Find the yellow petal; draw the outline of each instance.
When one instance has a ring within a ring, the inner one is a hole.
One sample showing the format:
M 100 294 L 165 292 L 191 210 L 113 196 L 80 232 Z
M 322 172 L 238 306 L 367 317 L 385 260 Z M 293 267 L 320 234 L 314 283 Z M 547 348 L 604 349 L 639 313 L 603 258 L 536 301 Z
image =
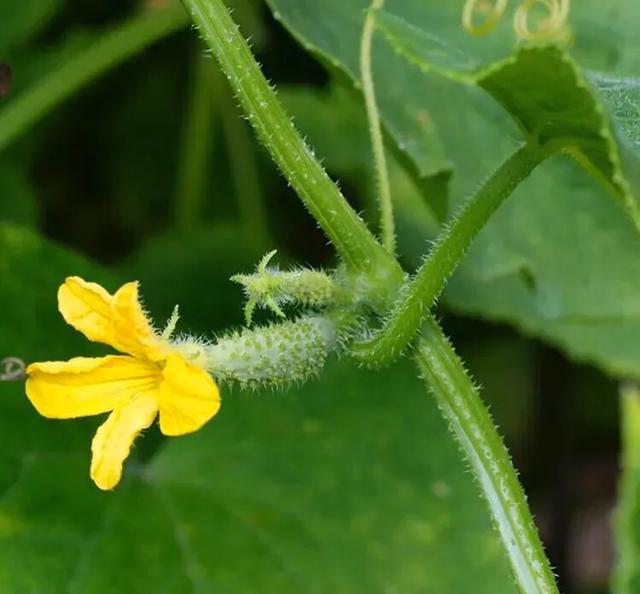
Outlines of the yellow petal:
M 95 283 L 89 283 L 78 277 L 68 277 L 58 290 L 58 307 L 66 322 L 84 334 L 92 341 L 105 342 L 109 344 L 112 330 L 111 319 L 111 305 L 113 298 L 104 288 Z
M 189 362 L 180 355 L 172 355 L 167 359 L 159 389 L 160 425 L 161 431 L 166 435 L 179 435 L 195 431 L 201 427 L 218 412 L 220 405 L 220 399 L 218 387 L 210 376 L 201 368 Z
M 109 411 L 127 402 L 137 394 L 157 387 L 160 379 L 160 370 L 155 364 L 125 356 L 108 356 L 101 358 L 74 358 L 66 362 L 53 362 L 35 363 L 28 366 L 27 371 L 26 393 L 35 408 L 44 416 L 54 418 L 71 418 L 99 414 Z
M 155 353 L 160 347 L 160 342 L 142 308 L 138 296 L 138 285 L 135 281 L 123 285 L 113 296 L 98 284 L 87 282 L 78 277 L 68 277 L 58 291 L 58 307 L 66 322 L 82 333 L 90 340 L 107 344 L 123 352 L 136 356 L 148 356 L 154 360 L 161 357 Z
M 139 299 L 137 282 L 130 282 L 125 284 L 114 294 L 112 307 L 113 317 L 113 326 L 116 342 L 113 346 L 119 350 L 138 356 L 144 356 L 154 360 L 158 360 L 164 357 L 164 350 L 161 346 L 161 342 L 154 330 L 142 307 Z
M 129 455 L 134 440 L 141 431 L 151 425 L 158 411 L 156 398 L 153 393 L 138 396 L 123 406 L 114 410 L 99 428 L 92 442 L 92 459 L 90 473 L 91 477 L 99 488 L 105 490 L 113 489 L 119 483 L 122 473 L 123 462 Z

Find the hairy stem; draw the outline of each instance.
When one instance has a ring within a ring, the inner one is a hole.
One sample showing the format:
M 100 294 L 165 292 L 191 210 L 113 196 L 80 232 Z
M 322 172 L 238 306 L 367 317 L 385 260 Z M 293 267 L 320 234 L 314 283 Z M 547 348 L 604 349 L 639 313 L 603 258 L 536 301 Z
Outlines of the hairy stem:
M 416 349 L 415 356 L 420 371 L 467 459 L 480 487 L 508 556 L 519 590 L 524 594 L 557 594 L 558 590 L 541 542 L 528 507 L 526 497 L 520 484 L 506 448 L 494 424 L 473 383 L 449 342 L 436 322 L 430 316 L 424 324 L 423 333 Z
M 402 273 L 394 257 L 378 243 L 340 194 L 293 126 L 263 75 L 221 0 L 183 0 L 209 46 L 218 59 L 260 139 L 302 200 L 327 234 L 350 269 L 360 274 L 359 280 L 369 282 L 380 292 L 395 293 Z M 425 334 L 416 353 L 417 363 L 440 403 L 477 475 L 500 533 L 520 588 L 526 594 L 555 594 L 557 590 L 520 487 L 506 450 L 461 363 L 436 322 L 427 314 Z M 498 206 L 543 158 L 531 149 L 520 149 L 498 172 L 459 216 L 442 240 L 450 249 L 441 248 L 439 271 L 441 275 L 435 295 L 473 238 Z
M 184 27 L 188 21 L 184 9 L 178 4 L 172 5 L 168 8 L 154 10 L 129 20 L 114 30 L 105 34 L 90 46 L 33 85 L 31 89 L 18 96 L 0 111 L 0 150 L 6 146 L 54 108 L 78 90 L 110 69 L 138 53 L 156 41 Z
M 278 166 L 331 241 L 347 266 L 353 270 L 368 272 L 382 268 L 396 272 L 397 266 L 367 228 L 362 220 L 349 205 L 329 177 L 295 128 L 255 60 L 247 43 L 238 30 L 222 0 L 183 0 L 203 38 L 219 62 L 258 136 Z
M 365 102 L 373 153 L 376 177 L 377 194 L 380 211 L 382 243 L 389 253 L 394 254 L 396 248 L 395 229 L 391 193 L 382 132 L 373 79 L 371 59 L 372 42 L 375 25 L 374 11 L 380 9 L 384 4 L 384 0 L 372 0 L 371 6 L 365 17 L 360 46 L 360 71 L 363 93 Z
M 453 218 L 440 235 L 430 253 L 410 283 L 405 287 L 402 297 L 382 329 L 368 341 L 358 345 L 353 349 L 356 355 L 370 364 L 381 365 L 389 362 L 400 355 L 418 333 L 421 323 L 435 300 L 442 291 L 447 280 L 459 263 L 474 239 L 500 205 L 509 197 L 516 188 L 547 155 L 537 147 L 526 145 L 513 153 Z

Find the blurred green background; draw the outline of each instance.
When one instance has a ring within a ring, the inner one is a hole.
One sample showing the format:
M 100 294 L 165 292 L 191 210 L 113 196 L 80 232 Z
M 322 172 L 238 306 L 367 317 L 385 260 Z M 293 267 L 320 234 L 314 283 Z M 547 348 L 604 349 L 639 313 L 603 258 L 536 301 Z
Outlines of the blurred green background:
M 115 494 L 99 494 L 88 479 L 89 442 L 96 420 L 58 423 L 37 418 L 18 384 L 0 386 L 0 591 L 4 594 L 180 592 L 355 592 L 512 593 L 507 568 L 474 485 L 433 404 L 425 396 L 408 362 L 381 373 L 358 371 L 346 361 L 331 361 L 325 377 L 284 394 L 226 394 L 221 416 L 197 435 L 165 443 L 154 428 L 139 442 L 125 482 Z M 103 352 L 66 327 L 55 310 L 55 290 L 66 274 L 81 274 L 114 290 L 122 280 L 140 279 L 146 306 L 160 325 L 180 303 L 180 330 L 210 337 L 242 322 L 242 291 L 227 280 L 233 273 L 250 270 L 265 252 L 277 247 L 279 262 L 331 267 L 335 262 L 324 238 L 252 136 L 216 66 L 186 23 L 91 82 L 19 136 L 0 143 L 0 355 L 42 360 Z M 564 593 L 605 593 L 613 559 L 611 520 L 615 503 L 619 452 L 618 385 L 611 371 L 632 366 L 596 349 L 575 347 L 576 340 L 482 304 L 484 292 L 462 275 L 438 310 L 444 324 L 480 385 L 511 450 Z M 350 201 L 375 228 L 372 175 L 362 99 L 338 63 L 306 52 L 260 0 L 236 0 L 234 14 L 284 103 Z M 33 0 L 19 4 L 0 2 L 0 61 L 12 66 L 12 89 L 0 102 L 0 139 L 4 112 L 26 92 L 75 59 L 105 33 L 141 13 L 162 10 L 163 2 Z M 389 142 L 403 263 L 413 269 L 451 207 L 447 195 L 451 173 L 444 170 L 420 177 L 404 152 Z M 623 61 L 613 49 L 581 40 L 577 53 L 594 68 Z M 571 188 L 592 186 L 568 164 L 553 164 Z M 533 266 L 517 264 L 513 277 L 545 287 Z M 613 229 L 620 222 L 614 206 L 598 217 Z M 490 249 L 471 256 L 482 261 Z

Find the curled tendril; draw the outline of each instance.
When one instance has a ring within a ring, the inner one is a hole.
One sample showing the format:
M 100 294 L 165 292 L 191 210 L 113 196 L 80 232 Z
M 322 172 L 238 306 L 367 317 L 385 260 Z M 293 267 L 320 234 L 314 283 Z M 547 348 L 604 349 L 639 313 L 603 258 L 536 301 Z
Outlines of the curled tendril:
M 517 9 L 514 16 L 514 29 L 518 37 L 525 40 L 532 40 L 555 37 L 561 34 L 565 26 L 569 13 L 570 0 L 526 0 Z M 529 19 L 531 11 L 537 3 L 544 5 L 548 12 L 547 16 L 538 20 L 537 25 L 533 30 L 529 25 Z
M 463 27 L 470 33 L 474 35 L 484 35 L 494 29 L 502 17 L 508 4 L 508 0 L 471 0 L 467 0 L 463 9 L 462 20 Z M 484 20 L 480 24 L 475 24 L 476 16 L 482 16 Z
M 25 364 L 21 359 L 14 357 L 8 357 L 0 360 L 0 381 L 15 381 L 24 379 L 25 375 Z
M 570 0 L 524 0 L 518 7 L 514 14 L 513 24 L 516 35 L 522 40 L 538 40 L 548 38 L 560 37 L 564 33 L 570 10 Z M 462 26 L 470 33 L 474 35 L 484 35 L 494 29 L 506 11 L 508 0 L 467 0 L 462 13 Z M 538 5 L 542 5 L 548 13 L 545 17 L 538 19 L 535 28 L 530 25 L 532 10 Z M 479 25 L 474 22 L 477 15 L 483 15 L 484 19 Z

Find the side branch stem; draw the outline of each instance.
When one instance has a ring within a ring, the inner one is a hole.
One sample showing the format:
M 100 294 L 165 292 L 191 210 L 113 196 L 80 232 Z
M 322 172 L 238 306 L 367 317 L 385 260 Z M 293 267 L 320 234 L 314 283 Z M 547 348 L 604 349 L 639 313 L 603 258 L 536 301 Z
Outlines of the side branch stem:
M 403 296 L 395 307 L 383 328 L 367 342 L 356 345 L 354 351 L 358 357 L 371 364 L 381 365 L 390 362 L 401 354 L 417 334 L 421 324 L 435 300 L 442 291 L 447 280 L 460 262 L 474 239 L 497 209 L 513 192 L 516 188 L 546 156 L 537 146 L 525 145 L 510 156 L 480 189 L 476 194 L 469 199 L 441 233 L 433 248 L 415 276 L 403 290 Z
M 415 358 L 423 378 L 436 400 L 439 407 L 467 460 L 485 499 L 507 555 L 519 589 L 524 594 L 558 594 L 557 586 L 527 504 L 526 496 L 520 484 L 506 448 L 477 390 L 451 345 L 436 322 L 430 316 L 425 322 L 423 332 L 415 351 Z

